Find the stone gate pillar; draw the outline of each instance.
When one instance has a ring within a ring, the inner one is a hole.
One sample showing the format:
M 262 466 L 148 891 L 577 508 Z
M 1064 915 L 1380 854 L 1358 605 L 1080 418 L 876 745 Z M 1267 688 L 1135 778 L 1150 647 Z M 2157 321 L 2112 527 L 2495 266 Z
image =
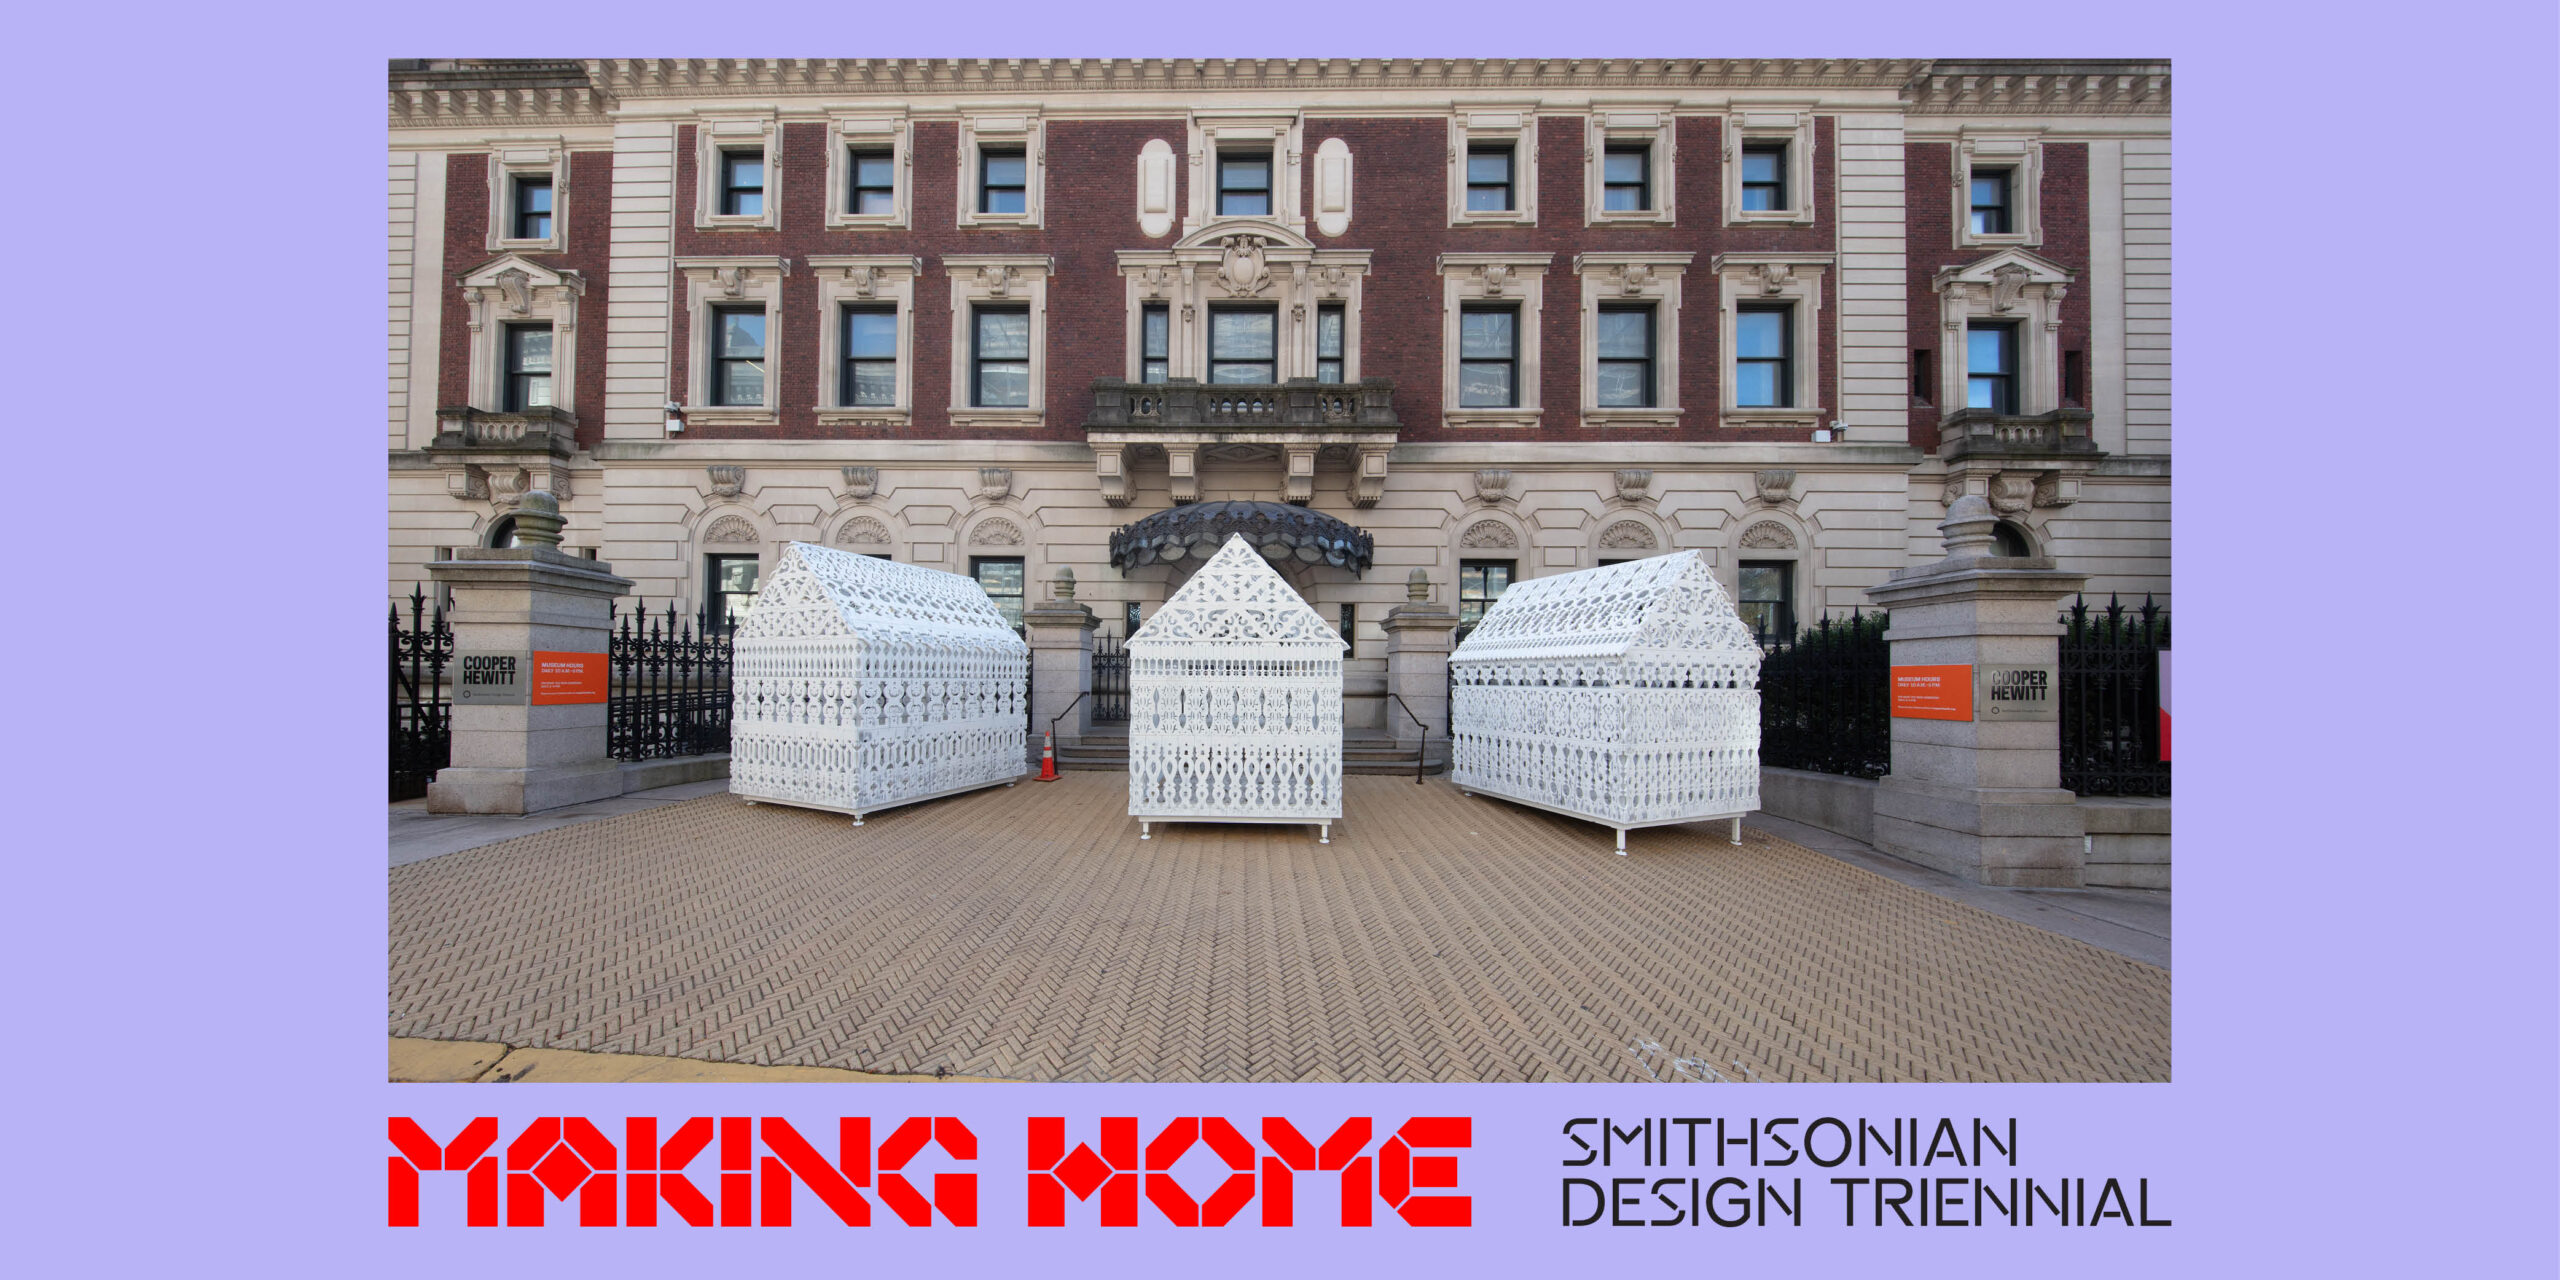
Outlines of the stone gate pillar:
M 1073 569 L 1061 567 L 1051 582 L 1051 598 L 1024 612 L 1026 640 L 1031 651 L 1030 694 L 1032 713 L 1028 750 L 1036 755 L 1040 735 L 1062 711 L 1074 710 L 1056 724 L 1060 745 L 1074 745 L 1092 732 L 1093 700 L 1089 695 L 1093 687 L 1092 662 L 1094 633 L 1099 621 L 1089 607 L 1076 601 Z
M 429 565 L 432 580 L 450 590 L 455 655 L 450 766 L 439 771 L 428 787 L 428 809 L 435 813 L 523 814 L 622 794 L 621 771 L 607 753 L 609 605 L 633 584 L 609 572 L 611 566 L 559 551 L 561 516 L 550 492 L 527 492 L 515 513 L 519 548 L 457 548 L 453 559 Z
M 1881 850 L 1979 883 L 2012 887 L 2077 887 L 2082 883 L 2084 827 L 2074 794 L 2060 787 L 2056 673 L 2061 599 L 2082 588 L 2085 576 L 2060 572 L 2048 557 L 2009 558 L 1992 555 L 1996 514 L 1982 496 L 1959 497 L 1941 524 L 1948 555 L 1937 563 L 1899 571 L 1867 594 L 1891 613 L 1887 634 L 1895 676 L 1890 771 L 1875 792 L 1873 843 Z
M 1387 634 L 1387 688 L 1411 708 L 1411 718 L 1391 700 L 1385 711 L 1386 725 L 1401 749 L 1417 748 L 1429 740 L 1446 741 L 1449 726 L 1448 671 L 1456 613 L 1429 602 L 1430 583 L 1427 570 L 1415 568 L 1408 577 L 1408 602 L 1391 609 L 1381 625 Z M 1417 728 L 1413 717 L 1419 717 L 1424 727 Z

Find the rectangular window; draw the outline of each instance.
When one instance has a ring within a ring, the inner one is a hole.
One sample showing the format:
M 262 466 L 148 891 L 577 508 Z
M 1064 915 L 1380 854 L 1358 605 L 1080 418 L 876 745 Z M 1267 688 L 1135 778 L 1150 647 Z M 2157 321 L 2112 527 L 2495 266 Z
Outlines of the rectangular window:
M 1996 414 L 2013 415 L 2018 412 L 2016 365 L 2016 330 L 2014 325 L 2005 323 L 1978 323 L 1968 326 L 1968 384 L 1966 408 L 1986 409 Z
M 1123 639 L 1136 634 L 1142 625 L 1141 603 L 1136 601 L 1124 602 L 1124 628 L 1122 634 Z
M 552 405 L 553 330 L 550 324 L 521 324 L 506 326 L 504 411 L 513 413 Z
M 980 152 L 980 195 L 978 211 L 984 213 L 1023 213 L 1027 211 L 1027 157 L 1023 151 L 986 148 Z
M 705 621 L 708 627 L 732 628 L 742 621 L 755 600 L 758 590 L 760 566 L 758 557 L 750 555 L 706 556 L 707 578 Z
M 2087 407 L 2084 383 L 2083 353 L 2077 350 L 2064 352 L 2062 356 L 2062 400 L 2073 407 Z
M 1746 146 L 1741 153 L 1742 209 L 1746 211 L 1782 211 L 1788 208 L 1785 180 L 1786 166 L 1786 146 L 1779 144 Z
M 1459 626 L 1472 627 L 1504 592 L 1512 580 L 1516 561 L 1468 560 L 1461 562 L 1459 601 Z
M 1276 383 L 1276 308 L 1215 308 L 1210 311 L 1211 329 L 1209 337 L 1210 383 Z
M 722 215 L 759 216 L 763 214 L 765 154 L 758 151 L 724 151 L 720 153 L 721 178 L 720 211 Z
M 1027 308 L 980 307 L 975 310 L 972 361 L 973 404 L 982 407 L 1028 407 L 1030 403 L 1030 317 Z
M 1025 561 L 1020 557 L 974 557 L 970 558 L 970 574 L 1004 617 L 1008 625 L 1019 631 L 1023 626 L 1022 616 L 1024 605 Z
M 1650 209 L 1650 148 L 1643 146 L 1612 146 L 1605 150 L 1603 156 L 1603 211 L 1638 211 Z
M 1345 380 L 1345 335 L 1346 313 L 1344 303 L 1327 303 L 1318 305 L 1316 330 L 1317 382 L 1339 384 Z
M 1601 407 L 1651 407 L 1654 403 L 1654 309 L 1648 306 L 1600 307 L 1597 316 L 1596 404 Z
M 842 341 L 844 355 L 840 383 L 840 403 L 847 406 L 895 406 L 897 386 L 897 315 L 894 307 L 848 307 L 844 310 Z
M 1141 379 L 1142 383 L 1159 384 L 1169 381 L 1169 305 L 1162 303 L 1153 303 L 1142 306 L 1141 325 Z
M 1792 578 L 1794 563 L 1790 561 L 1744 562 L 1739 565 L 1739 597 L 1736 610 L 1745 624 L 1753 629 L 1759 643 L 1764 646 L 1790 641 L 1794 634 L 1792 607 Z
M 1356 656 L 1356 639 L 1357 607 L 1356 603 L 1345 602 L 1339 606 L 1339 634 L 1346 643 L 1353 647 L 1345 650 L 1344 656 L 1346 659 Z
M 2011 171 L 2004 169 L 1976 169 L 1971 170 L 1969 182 L 1971 230 L 1975 234 L 2008 234 L 2012 231 Z
M 1737 309 L 1735 341 L 1735 404 L 1739 407 L 1793 407 L 1791 308 L 1783 306 L 1750 306 Z
M 1924 406 L 1934 402 L 1933 352 L 1928 349 L 1914 349 L 1911 358 L 1911 396 L 1914 402 Z
M 1459 382 L 1461 407 L 1515 407 L 1519 404 L 1517 380 L 1518 347 L 1517 340 L 1518 315 L 1514 307 L 1468 306 L 1461 309 Z
M 719 406 L 763 406 L 766 402 L 766 314 L 762 308 L 722 308 L 714 308 L 712 403 Z
M 552 233 L 552 225 L 554 186 L 551 178 L 522 177 L 514 180 L 513 228 L 512 238 L 523 240 L 548 240 Z
M 1272 160 L 1269 153 L 1221 153 L 1218 158 L 1217 215 L 1269 216 L 1272 211 Z
M 1514 210 L 1513 177 L 1514 152 L 1510 146 L 1480 146 L 1470 147 L 1467 159 L 1465 208 L 1470 212 Z
M 896 213 L 894 160 L 891 152 L 852 150 L 849 154 L 852 187 L 847 208 L 854 215 L 887 215 Z

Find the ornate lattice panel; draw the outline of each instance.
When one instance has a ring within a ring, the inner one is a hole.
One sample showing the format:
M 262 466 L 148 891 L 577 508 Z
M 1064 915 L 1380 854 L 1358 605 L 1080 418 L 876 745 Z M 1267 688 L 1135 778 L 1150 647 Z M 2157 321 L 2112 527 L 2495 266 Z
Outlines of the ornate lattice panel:
M 1152 823 L 1166 821 L 1300 822 L 1318 825 L 1321 839 L 1329 840 L 1329 823 L 1341 816 L 1343 641 L 1243 537 L 1234 535 L 1126 644 L 1130 659 L 1130 815 L 1141 820 L 1143 839 Z
M 810 544 L 789 543 L 736 634 L 734 642 L 731 791 L 755 799 L 863 814 L 886 807 L 1016 780 L 1023 774 L 1028 650 L 977 584 L 967 577 Z
M 1682 552 L 1513 584 L 1452 655 L 1453 781 L 1466 790 L 1563 812 L 1617 828 L 1620 852 L 1628 828 L 1738 816 L 1758 808 L 1760 650 L 1699 551 Z

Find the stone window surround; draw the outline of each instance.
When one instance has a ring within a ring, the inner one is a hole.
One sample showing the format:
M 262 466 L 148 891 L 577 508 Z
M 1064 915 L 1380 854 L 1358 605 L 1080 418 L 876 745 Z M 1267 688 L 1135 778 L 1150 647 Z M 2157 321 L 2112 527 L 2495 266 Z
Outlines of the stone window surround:
M 785 384 L 779 368 L 785 322 L 782 306 L 782 280 L 790 272 L 788 257 L 769 255 L 679 257 L 674 264 L 686 283 L 685 303 L 691 347 L 684 401 L 686 423 L 696 425 L 769 426 L 779 424 L 778 411 Z M 712 318 L 714 307 L 762 306 L 766 319 L 766 403 L 757 407 L 711 405 L 709 393 L 712 345 L 716 340 Z
M 1723 192 L 1724 220 L 1727 225 L 1764 224 L 1812 224 L 1815 220 L 1815 116 L 1812 102 L 1800 103 L 1736 103 L 1725 119 L 1723 154 Z M 1786 148 L 1787 209 L 1768 211 L 1743 210 L 1742 153 L 1747 145 L 1783 142 Z
M 1043 224 L 1045 176 L 1045 126 L 1037 108 L 962 108 L 958 118 L 958 227 L 1039 228 Z M 981 151 L 986 148 L 1020 149 L 1025 159 L 1025 210 L 1020 213 L 980 212 L 982 170 Z
M 912 205 L 912 125 L 904 116 L 891 114 L 842 114 L 828 119 L 826 186 L 828 190 L 826 224 L 829 228 L 904 228 L 910 224 Z M 856 148 L 876 151 L 884 148 L 889 151 L 894 176 L 893 213 L 864 215 L 851 212 L 852 167 L 849 154 Z
M 1956 248 L 2033 248 L 2041 246 L 2040 198 L 2042 148 L 2039 134 L 2012 129 L 1988 131 L 1968 127 L 1952 142 L 1952 209 Z M 1971 231 L 1970 206 L 1970 181 L 1975 166 L 2009 170 L 2012 233 L 1976 234 Z
M 1205 228 L 1228 221 L 1276 223 L 1303 238 L 1307 232 L 1305 211 L 1300 207 L 1301 172 L 1304 161 L 1304 128 L 1301 114 L 1260 108 L 1243 110 L 1194 110 L 1187 124 L 1188 203 L 1181 229 L 1185 239 Z M 1221 215 L 1216 212 L 1216 157 L 1220 151 L 1269 151 L 1272 163 L 1272 212 L 1267 215 Z
M 1718 558 L 1718 576 L 1733 602 L 1741 599 L 1740 573 L 1743 562 L 1791 564 L 1788 607 L 1798 630 L 1814 626 L 1827 612 L 1817 602 L 1823 599 L 1820 569 L 1822 558 L 1812 553 L 1811 530 L 1786 513 L 1747 507 L 1727 524 L 1726 549 L 1710 553 Z M 1789 546 L 1748 545 L 1763 525 L 1772 525 L 1787 535 Z
M 913 410 L 914 328 L 914 285 L 923 265 L 921 258 L 907 255 L 810 255 L 805 259 L 817 278 L 819 353 L 816 399 L 818 422 L 829 425 L 902 426 L 910 422 Z M 849 305 L 894 305 L 897 317 L 895 402 L 890 406 L 854 406 L 841 403 L 843 311 Z
M 1208 328 L 1205 310 L 1213 304 L 1232 302 L 1277 304 L 1277 375 L 1282 381 L 1316 376 L 1316 307 L 1337 302 L 1344 306 L 1344 383 L 1356 384 L 1360 379 L 1362 289 L 1370 262 L 1370 250 L 1312 250 L 1283 244 L 1265 247 L 1264 264 L 1275 290 L 1248 294 L 1234 291 L 1220 273 L 1222 252 L 1215 244 L 1163 251 L 1122 250 L 1118 255 L 1125 297 L 1125 379 L 1141 381 L 1143 357 L 1143 307 L 1151 303 L 1164 303 L 1168 313 L 1168 376 L 1206 380 Z
M 1822 427 L 1827 415 L 1820 401 L 1823 371 L 1820 362 L 1821 283 L 1833 260 L 1828 253 L 1729 253 L 1716 255 L 1709 267 L 1718 280 L 1719 420 L 1724 426 Z M 1792 307 L 1790 341 L 1793 380 L 1791 407 L 1740 407 L 1736 405 L 1736 327 L 1740 305 L 1783 303 Z
M 468 406 L 484 412 L 502 412 L 506 328 L 512 324 L 549 323 L 553 333 L 553 408 L 574 417 L 578 302 L 585 289 L 584 277 L 572 270 L 554 270 L 508 251 L 464 276 L 459 282 L 467 308 L 468 356 Z
M 1676 149 L 1676 125 L 1671 102 L 1596 104 L 1586 120 L 1586 202 L 1585 225 L 1672 225 L 1676 223 L 1674 153 Z M 1652 207 L 1644 210 L 1614 211 L 1604 210 L 1604 157 L 1609 147 L 1641 143 L 1649 149 L 1648 184 Z
M 491 252 L 565 253 L 569 198 L 570 154 L 564 141 L 557 138 L 535 139 L 509 139 L 491 142 L 488 157 L 490 214 L 484 246 Z M 517 180 L 530 176 L 550 179 L 552 192 L 551 234 L 545 238 L 521 239 L 511 236 L 515 226 L 515 188 Z
M 1688 252 L 1589 252 L 1577 255 L 1572 263 L 1581 283 L 1580 416 L 1584 427 L 1677 427 L 1682 411 L 1679 401 L 1679 323 L 1683 274 L 1695 255 Z M 1597 404 L 1598 380 L 1597 329 L 1601 305 L 1631 302 L 1650 303 L 1654 310 L 1654 349 L 1652 355 L 1655 405 L 1641 408 L 1603 408 Z
M 695 120 L 695 158 L 697 197 L 693 223 L 697 230 L 743 229 L 768 230 L 778 228 L 783 171 L 780 123 L 773 115 L 740 116 L 705 115 Z M 764 166 L 762 210 L 758 215 L 729 215 L 719 213 L 721 153 L 751 149 L 761 151 Z
M 1055 264 L 1049 256 L 1034 254 L 946 254 L 940 260 L 951 282 L 950 425 L 956 428 L 974 427 L 1038 428 L 1045 422 L 1046 366 L 1046 291 Z M 1027 306 L 1030 319 L 1030 405 L 1022 407 L 987 407 L 972 404 L 972 343 L 975 335 L 974 308 L 981 303 Z
M 1449 188 L 1449 225 L 1453 227 L 1479 225 L 1535 225 L 1537 196 L 1537 104 L 1495 104 L 1458 110 L 1450 119 Z M 1505 144 L 1511 146 L 1513 161 L 1512 182 L 1514 209 L 1504 211 L 1471 211 L 1467 209 L 1467 155 L 1476 144 Z
M 1555 255 L 1545 252 L 1442 253 L 1437 260 L 1437 270 L 1444 280 L 1442 424 L 1443 428 L 1538 427 L 1542 412 L 1539 402 L 1542 371 L 1540 344 L 1543 282 Z M 1509 407 L 1461 407 L 1459 391 L 1461 312 L 1464 305 L 1478 301 L 1516 304 L 1518 343 L 1515 371 L 1520 404 Z M 1498 274 L 1488 268 L 1503 268 Z
M 2017 324 L 2018 412 L 2021 417 L 2049 413 L 2060 407 L 2060 333 L 2063 305 L 2074 277 L 2069 271 L 2023 249 L 2005 249 L 1966 265 L 1941 270 L 1932 281 L 1940 306 L 1941 348 L 1937 362 L 1941 412 L 1951 413 L 1964 408 L 1969 375 L 1966 330 L 1974 321 L 2008 321 Z

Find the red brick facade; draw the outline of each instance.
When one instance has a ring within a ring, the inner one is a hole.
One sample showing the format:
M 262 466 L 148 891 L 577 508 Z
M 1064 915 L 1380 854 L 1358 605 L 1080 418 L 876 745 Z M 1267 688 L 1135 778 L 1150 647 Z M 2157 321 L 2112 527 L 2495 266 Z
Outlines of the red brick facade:
M 1994 250 L 1979 247 L 1955 248 L 1954 145 L 1946 142 L 1916 142 L 1905 145 L 1905 179 L 1909 341 L 1914 351 L 1930 351 L 1935 366 L 1926 404 L 1915 395 L 1910 411 L 1911 444 L 1924 450 L 1937 449 L 1940 417 L 1951 407 L 1935 403 L 1947 359 L 1963 360 L 1962 350 L 1944 350 L 1938 298 L 1931 284 L 1938 271 L 1975 262 Z M 2042 174 L 2038 195 L 2042 243 L 2031 251 L 2073 272 L 2078 283 L 2064 297 L 2059 351 L 2082 353 L 2085 402 L 2091 314 L 2088 197 L 2088 147 L 2081 143 L 2047 143 L 2042 145 Z
M 585 449 L 602 440 L 610 271 L 610 220 L 614 155 L 608 150 L 570 152 L 567 194 L 559 215 L 565 219 L 566 252 L 520 255 L 552 269 L 577 270 L 586 286 L 578 304 L 584 340 L 578 343 L 571 403 L 577 407 L 577 444 Z M 447 156 L 440 350 L 446 354 L 439 367 L 437 406 L 462 406 L 469 397 L 469 310 L 458 280 L 497 256 L 486 248 L 490 207 L 488 152 L 462 152 Z

